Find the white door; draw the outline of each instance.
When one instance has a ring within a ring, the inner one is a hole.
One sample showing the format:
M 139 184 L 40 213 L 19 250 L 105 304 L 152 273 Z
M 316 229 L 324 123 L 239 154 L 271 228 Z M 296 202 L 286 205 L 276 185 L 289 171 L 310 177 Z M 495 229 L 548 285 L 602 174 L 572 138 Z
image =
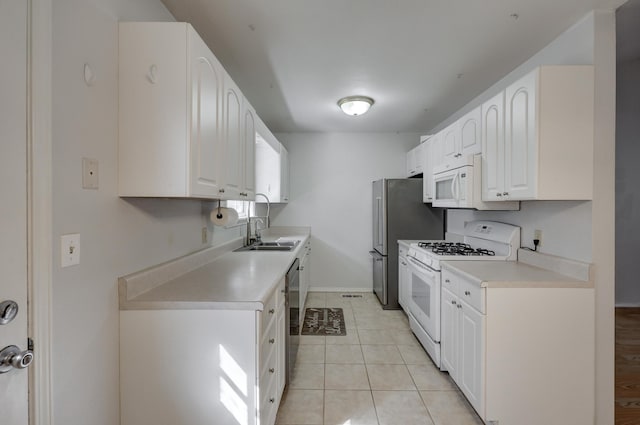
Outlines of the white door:
M 500 93 L 483 104 L 481 109 L 482 117 L 482 123 L 481 127 L 482 135 L 482 201 L 491 201 L 502 200 L 502 191 L 504 179 L 504 91 Z
M 14 319 L 8 323 L 0 326 L 0 349 L 14 345 L 25 351 L 27 347 L 27 173 L 26 167 L 27 127 L 27 2 L 23 0 L 1 0 L 0 5 L 0 55 L 2 62 L 2 77 L 0 81 L 0 197 L 0 259 L 0 266 L 2 270 L 0 286 L 0 302 L 12 300 L 18 304 L 18 312 Z M 0 374 L 0 422 L 4 425 L 26 425 L 28 421 L 28 374 L 26 369 L 11 368 L 5 373 Z M 0 316 L 9 316 L 11 308 L 5 303 L 0 312 Z
M 505 190 L 507 198 L 520 200 L 535 199 L 536 193 L 536 180 L 538 160 L 537 156 L 536 107 L 536 91 L 538 76 L 538 69 L 507 88 L 505 92 L 505 136 L 504 140 L 505 148 Z
M 459 319 L 458 298 L 446 289 L 443 288 L 442 293 L 441 316 L 441 370 L 448 371 L 453 380 L 458 382 L 458 365 Z
M 458 379 L 456 382 L 471 404 L 481 416 L 484 416 L 482 401 L 484 386 L 484 341 L 486 317 L 464 302 L 458 300 L 461 312 L 459 319 L 459 343 L 458 350 L 459 354 L 458 373 Z

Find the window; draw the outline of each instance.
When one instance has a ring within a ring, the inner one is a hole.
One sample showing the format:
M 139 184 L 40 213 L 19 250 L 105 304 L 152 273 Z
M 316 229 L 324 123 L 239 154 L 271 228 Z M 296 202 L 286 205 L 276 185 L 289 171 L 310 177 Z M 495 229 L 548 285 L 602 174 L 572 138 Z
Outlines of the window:
M 235 209 L 238 213 L 239 221 L 246 221 L 248 217 L 252 202 L 248 201 L 234 201 L 228 200 L 230 201 L 226 201 L 226 207 Z

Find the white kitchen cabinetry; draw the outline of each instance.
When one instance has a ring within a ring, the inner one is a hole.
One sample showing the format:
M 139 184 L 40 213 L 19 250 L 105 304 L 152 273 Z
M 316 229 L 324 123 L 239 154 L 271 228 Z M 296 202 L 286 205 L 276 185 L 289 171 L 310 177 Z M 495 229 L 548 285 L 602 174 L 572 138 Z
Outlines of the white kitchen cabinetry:
M 398 259 L 398 302 L 405 312 L 408 312 L 408 299 L 410 292 L 410 290 L 408 286 L 410 277 L 406 255 L 409 248 L 405 245 L 399 242 Z
M 457 154 L 459 157 L 467 155 L 473 155 L 481 153 L 482 149 L 481 136 L 481 107 L 478 106 L 458 120 L 459 138 L 459 143 L 457 149 Z
M 289 191 L 288 176 L 289 172 L 288 153 L 286 149 L 275 137 L 262 121 L 258 118 L 257 122 L 256 139 L 256 192 L 266 194 L 271 203 L 287 203 L 289 198 Z M 263 198 L 257 198 L 256 202 L 264 202 Z
M 484 299 L 484 289 L 462 281 L 449 272 L 442 271 L 443 283 L 441 314 L 441 351 L 443 368 L 447 370 L 475 410 L 482 414 L 485 410 L 483 394 L 484 382 L 484 340 L 486 316 L 479 309 Z
M 458 120 L 450 125 L 440 132 L 441 136 L 442 150 L 443 161 L 446 162 L 458 157 L 459 153 L 460 134 Z
M 592 66 L 543 66 L 536 69 L 512 85 L 482 106 L 483 201 L 512 200 L 588 200 L 592 198 L 593 175 L 593 126 L 594 80 Z
M 409 151 L 406 155 L 406 174 L 408 178 L 415 175 L 422 174 L 424 170 L 424 164 L 423 145 L 422 143 L 417 146 Z
M 120 315 L 120 371 L 121 425 L 168 425 L 178 424 L 201 425 L 216 423 L 225 424 L 270 425 L 274 424 L 284 382 L 284 280 L 282 280 L 261 311 L 245 310 L 121 310 Z
M 309 263 L 311 247 L 310 237 L 305 244 L 300 255 L 299 275 L 300 295 L 300 301 L 299 305 L 300 309 L 299 316 L 300 324 L 304 323 L 304 316 L 306 299 L 310 286 L 310 263 Z
M 441 132 L 429 137 L 429 139 L 424 142 L 424 161 L 423 186 L 423 203 L 431 203 L 433 200 L 433 168 L 440 165 L 444 162 L 442 144 L 442 132 Z
M 495 282 L 485 282 L 470 275 L 473 261 L 442 264 L 441 336 L 442 368 L 448 371 L 455 382 L 485 423 L 498 423 L 502 425 L 516 425 L 559 424 L 581 425 L 592 422 L 594 387 L 593 363 L 594 359 L 593 288 L 567 285 L 541 281 L 530 286 L 537 272 L 547 276 L 552 272 L 528 269 L 523 271 L 524 281 L 505 281 L 503 276 Z M 509 274 L 516 267 L 515 263 L 505 265 L 486 261 L 484 273 Z M 496 268 L 510 269 L 505 273 Z M 476 263 L 476 270 L 483 268 Z
M 249 198 L 254 185 L 251 175 L 253 166 L 253 147 L 245 149 L 241 146 L 246 117 L 242 112 L 249 108 L 237 87 L 233 95 L 235 99 L 227 98 L 226 91 L 230 84 L 230 77 L 190 24 L 170 22 L 128 22 L 119 24 L 119 135 L 118 160 L 119 196 L 242 199 Z M 239 192 L 248 194 L 242 198 Z

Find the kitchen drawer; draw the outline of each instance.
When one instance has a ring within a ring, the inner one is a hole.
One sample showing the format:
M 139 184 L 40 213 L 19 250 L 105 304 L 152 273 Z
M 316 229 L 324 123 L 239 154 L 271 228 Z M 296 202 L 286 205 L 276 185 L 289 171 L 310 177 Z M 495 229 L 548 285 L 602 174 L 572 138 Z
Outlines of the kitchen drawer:
M 458 295 L 458 286 L 459 288 L 458 282 L 460 279 L 458 276 L 453 274 L 447 270 L 442 270 L 441 274 L 442 284 L 442 288 L 446 288 L 453 294 Z
M 261 328 L 261 334 L 264 334 L 267 328 L 270 324 L 276 317 L 276 301 L 279 290 L 276 290 L 267 301 L 264 306 L 264 310 L 260 314 Z
M 277 320 L 272 320 L 270 325 L 265 332 L 262 333 L 260 337 L 260 361 L 269 357 L 271 352 L 275 351 L 277 338 Z
M 461 278 L 457 278 L 458 290 L 457 294 L 459 298 L 483 314 L 486 314 L 486 290 L 480 287 L 477 283 Z
M 279 402 L 277 391 L 277 379 L 272 379 L 267 381 L 261 381 L 260 388 L 260 425 L 274 425 Z

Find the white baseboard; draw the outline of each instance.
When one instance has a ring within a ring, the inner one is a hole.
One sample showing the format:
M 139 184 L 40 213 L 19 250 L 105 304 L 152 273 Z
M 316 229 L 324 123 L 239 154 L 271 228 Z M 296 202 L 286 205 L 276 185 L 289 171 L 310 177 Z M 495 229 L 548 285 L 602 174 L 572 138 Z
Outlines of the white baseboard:
M 309 289 L 310 292 L 329 292 L 352 293 L 371 293 L 373 292 L 372 288 L 363 288 L 341 287 L 323 287 L 311 286 Z

